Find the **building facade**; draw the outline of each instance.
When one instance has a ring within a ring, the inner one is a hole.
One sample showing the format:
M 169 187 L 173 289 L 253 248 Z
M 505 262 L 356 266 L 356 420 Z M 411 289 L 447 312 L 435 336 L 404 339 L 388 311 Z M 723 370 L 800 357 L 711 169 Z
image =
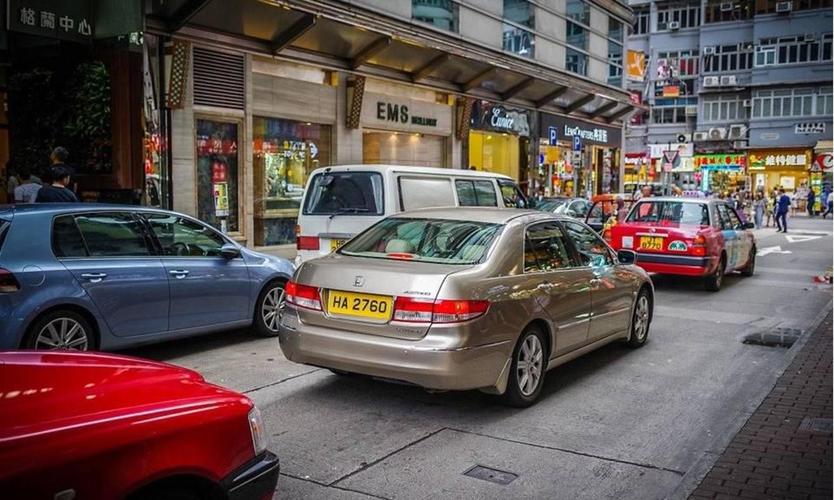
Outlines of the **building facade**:
M 645 64 L 632 70 L 627 86 L 636 101 L 650 104 L 651 111 L 634 115 L 626 129 L 627 181 L 633 183 L 646 183 L 719 193 L 743 187 L 768 191 L 778 186 L 791 191 L 811 186 L 822 189 L 822 155 L 830 155 L 832 134 L 832 4 L 830 0 L 699 0 L 688 2 L 631 2 L 636 18 L 629 37 L 630 61 Z
M 285 2 L 239 1 L 233 11 L 221 0 L 194 2 L 182 0 L 149 5 L 145 31 L 146 129 L 146 177 L 157 204 L 198 216 L 249 245 L 261 248 L 294 243 L 296 220 L 307 177 L 314 168 L 340 164 L 383 163 L 483 170 L 509 175 L 531 194 L 588 194 L 619 189 L 623 119 L 636 108 L 622 84 L 625 27 L 633 21 L 627 4 L 589 0 L 469 0 L 297 0 Z M 575 153 L 573 135 L 580 137 Z

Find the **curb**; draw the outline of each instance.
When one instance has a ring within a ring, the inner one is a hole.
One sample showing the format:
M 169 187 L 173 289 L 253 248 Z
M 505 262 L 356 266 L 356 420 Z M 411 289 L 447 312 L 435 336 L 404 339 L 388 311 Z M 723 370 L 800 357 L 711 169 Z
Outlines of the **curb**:
M 772 383 L 755 395 L 750 404 L 739 412 L 724 432 L 714 438 L 711 444 L 685 473 L 675 489 L 664 498 L 674 500 L 686 500 L 693 492 L 713 467 L 715 463 L 732 440 L 775 387 L 776 383 L 793 361 L 797 355 L 807 343 L 809 337 L 813 334 L 832 311 L 833 300 L 829 300 L 824 308 L 819 312 L 810 325 L 789 349 L 785 356 L 783 365 L 777 369 Z

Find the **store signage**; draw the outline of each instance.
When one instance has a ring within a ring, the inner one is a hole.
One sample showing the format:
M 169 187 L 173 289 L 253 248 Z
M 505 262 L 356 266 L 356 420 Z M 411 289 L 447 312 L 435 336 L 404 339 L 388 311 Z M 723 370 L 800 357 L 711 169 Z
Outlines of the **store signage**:
M 746 166 L 746 155 L 742 153 L 725 154 L 717 153 L 715 154 L 694 155 L 694 166 L 703 170 L 737 170 Z
M 816 165 L 818 165 L 821 169 L 826 170 L 831 170 L 834 163 L 834 156 L 830 153 L 823 153 L 825 154 L 818 155 L 815 161 Z
M 377 119 L 392 122 L 409 123 L 420 126 L 437 127 L 437 119 L 433 118 L 414 115 L 409 116 L 409 109 L 407 105 L 381 101 L 376 102 Z
M 361 112 L 361 122 L 363 127 L 385 130 L 442 135 L 447 135 L 451 133 L 452 125 L 452 107 L 448 105 L 403 97 L 397 97 L 381 94 L 365 92 Z
M 587 122 L 570 119 L 566 117 L 544 113 L 540 113 L 541 126 L 539 130 L 545 130 L 551 127 L 555 127 L 563 140 L 570 140 L 572 145 L 572 137 L 579 137 L 583 143 L 595 145 L 601 145 L 618 148 L 621 147 L 621 129 Z
M 53 0 L 8 0 L 7 23 L 8 30 L 33 35 L 72 41 L 89 41 L 93 39 L 94 30 L 91 5 L 90 0 L 77 0 L 57 2 Z
M 681 157 L 687 158 L 694 155 L 694 143 L 685 143 L 681 144 L 675 143 L 666 143 L 664 144 L 649 144 L 649 153 L 651 158 L 659 159 L 664 157 L 667 152 L 675 152 Z
M 797 123 L 795 126 L 795 134 L 821 134 L 825 133 L 826 127 L 825 122 L 808 122 L 804 123 Z
M 502 132 L 525 137 L 530 137 L 529 113 L 526 111 L 516 110 L 508 108 L 486 101 L 474 101 L 471 117 L 471 126 L 475 129 Z
M 808 167 L 810 163 L 810 156 L 807 151 L 802 150 L 788 151 L 784 150 L 780 151 L 750 152 L 749 157 L 750 170 L 781 169 L 804 169 Z

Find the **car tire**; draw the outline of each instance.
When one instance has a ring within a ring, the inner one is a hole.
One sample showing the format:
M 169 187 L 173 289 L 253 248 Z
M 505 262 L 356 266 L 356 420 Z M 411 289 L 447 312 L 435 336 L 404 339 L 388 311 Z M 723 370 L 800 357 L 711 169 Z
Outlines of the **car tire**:
M 630 347 L 637 348 L 641 347 L 647 342 L 652 315 L 652 301 L 647 290 L 643 287 L 638 294 L 634 304 L 632 318 L 630 326 L 630 334 L 627 343 Z
M 96 349 L 96 340 L 94 331 L 88 320 L 80 314 L 71 310 L 55 310 L 41 316 L 35 320 L 21 346 L 22 348 L 43 350 L 58 349 L 65 349 L 87 351 Z
M 272 281 L 264 287 L 257 299 L 254 318 L 254 333 L 259 336 L 264 337 L 274 337 L 278 335 L 280 304 L 283 299 L 285 282 L 281 281 Z
M 705 279 L 705 290 L 715 292 L 720 290 L 723 283 L 724 275 L 726 267 L 726 258 L 722 255 L 716 270 Z
M 507 388 L 503 396 L 504 403 L 510 406 L 522 408 L 530 406 L 536 402 L 541 393 L 545 378 L 548 359 L 544 334 L 538 327 L 532 325 L 527 327 L 521 335 L 512 353 L 511 369 L 507 383 Z
M 740 270 L 741 275 L 746 277 L 750 277 L 754 275 L 755 268 L 755 264 L 757 251 L 755 245 L 751 250 L 747 265 Z

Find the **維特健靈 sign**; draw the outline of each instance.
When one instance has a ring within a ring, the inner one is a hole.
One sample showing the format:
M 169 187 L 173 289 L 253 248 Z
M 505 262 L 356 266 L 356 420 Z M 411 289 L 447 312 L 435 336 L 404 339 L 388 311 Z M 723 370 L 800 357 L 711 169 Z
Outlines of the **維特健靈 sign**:
M 605 126 L 603 125 L 571 119 L 561 116 L 544 113 L 540 113 L 540 117 L 541 123 L 540 130 L 547 130 L 551 127 L 555 129 L 558 136 L 558 141 L 564 142 L 572 145 L 574 141 L 574 137 L 578 137 L 583 145 L 595 145 L 616 148 L 621 147 L 621 130 L 618 128 Z
M 443 135 L 451 134 L 452 109 L 449 105 L 371 93 L 364 93 L 361 119 L 363 127 L 385 130 Z
M 811 158 L 810 151 L 802 149 L 796 150 L 768 150 L 749 152 L 749 170 L 804 170 L 808 168 L 811 163 Z
M 92 40 L 94 35 L 93 12 L 90 0 L 55 1 L 51 0 L 8 0 L 7 21 L 7 28 L 11 31 L 64 40 L 86 42 Z

